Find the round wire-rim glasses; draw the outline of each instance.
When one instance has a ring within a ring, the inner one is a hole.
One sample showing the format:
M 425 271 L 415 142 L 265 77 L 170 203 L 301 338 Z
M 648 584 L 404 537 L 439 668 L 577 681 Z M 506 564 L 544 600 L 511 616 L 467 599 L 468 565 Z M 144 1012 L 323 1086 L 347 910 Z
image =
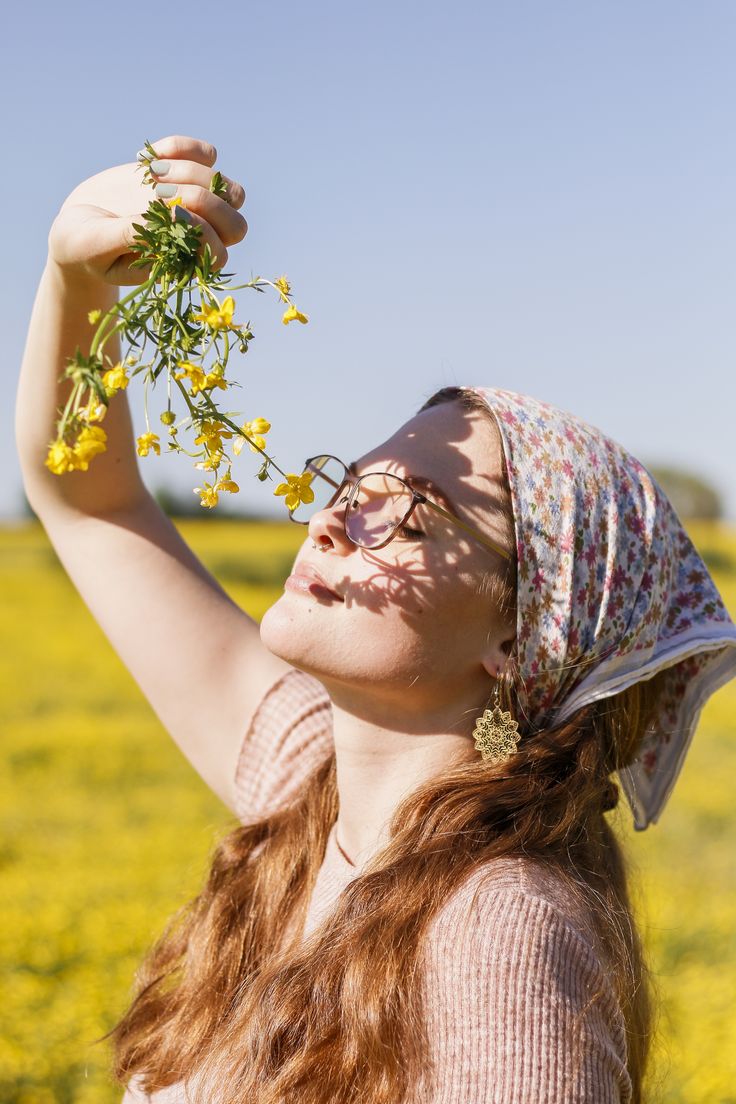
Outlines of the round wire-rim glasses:
M 320 454 L 305 460 L 303 475 L 309 473 L 318 474 L 329 484 L 334 487 L 334 492 L 326 504 L 319 509 L 326 509 L 334 506 L 346 484 L 350 489 L 348 495 L 339 501 L 347 501 L 343 520 L 346 537 L 353 543 L 359 546 L 374 549 L 382 548 L 390 542 L 409 518 L 418 504 L 425 504 L 445 519 L 462 528 L 480 542 L 508 560 L 512 559 L 511 553 L 473 526 L 469 525 L 454 514 L 428 499 L 425 495 L 414 488 L 403 478 L 392 473 L 384 472 L 368 472 L 359 477 L 351 477 L 347 465 L 337 457 L 327 454 Z M 390 478 L 402 484 L 413 498 L 402 518 L 394 526 L 388 537 L 378 543 L 368 544 L 352 537 L 348 531 L 348 518 L 351 507 L 355 501 L 362 481 L 372 474 Z M 341 465 L 344 474 L 342 480 L 338 482 L 322 470 L 330 459 Z M 308 525 L 310 519 L 301 519 L 294 517 L 294 511 L 289 511 L 290 520 L 300 525 Z

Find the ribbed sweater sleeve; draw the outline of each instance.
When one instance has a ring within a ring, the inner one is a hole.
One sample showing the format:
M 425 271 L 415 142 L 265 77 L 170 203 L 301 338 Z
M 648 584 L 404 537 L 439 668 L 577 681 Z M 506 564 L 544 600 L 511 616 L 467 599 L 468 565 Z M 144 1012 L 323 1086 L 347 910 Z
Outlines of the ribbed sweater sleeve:
M 331 701 L 320 681 L 294 667 L 266 688 L 245 732 L 237 762 L 234 783 L 234 810 L 241 823 L 252 823 L 268 816 L 296 799 L 308 776 L 333 750 Z
M 602 964 L 592 947 L 554 904 L 520 890 L 505 888 L 477 895 L 472 912 L 462 908 L 463 898 L 444 912 L 429 941 L 426 963 L 426 1013 L 433 1073 L 417 1095 L 417 1104 L 627 1104 L 631 1099 L 631 1083 L 626 1067 L 626 1041 L 624 1020 Z M 601 991 L 598 1002 L 590 1002 L 597 991 Z

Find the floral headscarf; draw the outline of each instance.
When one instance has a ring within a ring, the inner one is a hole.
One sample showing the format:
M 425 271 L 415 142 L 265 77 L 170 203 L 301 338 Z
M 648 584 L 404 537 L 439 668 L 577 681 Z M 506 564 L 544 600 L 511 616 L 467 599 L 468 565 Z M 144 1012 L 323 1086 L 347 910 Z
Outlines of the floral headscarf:
M 493 412 L 501 433 L 514 513 L 518 562 L 517 652 L 525 693 L 521 703 L 526 719 L 535 726 L 564 721 L 582 706 L 618 692 L 667 668 L 672 675 L 665 679 L 656 719 L 647 730 L 636 762 L 617 772 L 633 813 L 635 829 L 642 830 L 658 820 L 677 779 L 706 698 L 736 674 L 736 629 L 705 566 L 666 496 L 647 470 L 624 448 L 584 421 L 540 400 L 496 388 L 472 387 Z

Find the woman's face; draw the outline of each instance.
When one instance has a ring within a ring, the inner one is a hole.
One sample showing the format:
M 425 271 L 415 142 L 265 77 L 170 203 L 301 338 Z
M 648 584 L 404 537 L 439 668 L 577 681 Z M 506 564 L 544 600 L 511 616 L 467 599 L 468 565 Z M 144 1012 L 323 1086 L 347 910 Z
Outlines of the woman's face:
M 344 532 L 345 501 L 313 514 L 294 565 L 312 564 L 342 600 L 336 600 L 287 589 L 262 617 L 261 640 L 270 651 L 322 681 L 326 687 L 368 689 L 408 715 L 428 717 L 461 702 L 488 696 L 489 677 L 502 669 L 516 627 L 504 621 L 490 599 L 480 599 L 476 590 L 486 571 L 503 571 L 505 560 L 463 530 L 420 503 L 406 523 L 424 534 L 418 538 L 398 533 L 384 548 L 372 550 L 353 545 Z M 511 551 L 513 539 L 503 514 L 502 450 L 498 431 L 482 416 L 450 401 L 422 411 L 355 463 L 358 476 L 371 471 L 388 471 L 412 481 L 412 475 L 434 481 L 449 497 L 449 503 L 431 489 L 417 483 L 419 491 Z M 313 542 L 327 546 L 325 553 L 313 547 Z M 347 465 L 353 456 L 341 457 Z

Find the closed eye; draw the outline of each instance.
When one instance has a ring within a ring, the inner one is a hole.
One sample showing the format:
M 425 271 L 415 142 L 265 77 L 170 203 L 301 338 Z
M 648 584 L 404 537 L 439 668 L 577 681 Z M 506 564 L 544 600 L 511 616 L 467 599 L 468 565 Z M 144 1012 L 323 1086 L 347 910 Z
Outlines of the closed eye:
M 398 531 L 401 536 L 407 539 L 414 540 L 420 540 L 425 538 L 426 534 L 421 531 L 405 526 L 401 526 Z

